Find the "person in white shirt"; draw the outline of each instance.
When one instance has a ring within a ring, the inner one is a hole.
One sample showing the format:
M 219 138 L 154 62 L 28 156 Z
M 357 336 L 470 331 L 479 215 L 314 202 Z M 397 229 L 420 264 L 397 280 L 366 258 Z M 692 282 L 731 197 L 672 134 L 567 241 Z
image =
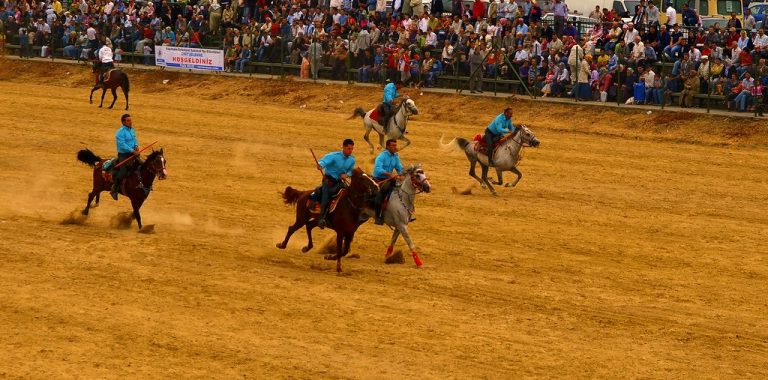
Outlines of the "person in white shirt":
M 104 6 L 104 14 L 108 16 L 111 15 L 112 11 L 114 7 L 114 2 L 110 1 Z
M 677 13 L 671 2 L 670 1 L 668 8 L 666 9 L 666 13 L 667 19 L 666 23 L 669 27 L 677 23 L 676 17 Z
M 112 45 L 109 39 L 105 37 L 105 42 L 103 46 L 99 49 L 97 54 L 99 63 L 100 63 L 99 68 L 100 72 L 99 79 L 99 83 L 103 83 L 104 79 L 104 75 L 109 69 L 114 68 L 113 57 L 113 52 L 111 46 Z
M 754 38 L 753 45 L 756 47 L 760 47 L 761 49 L 765 49 L 768 45 L 768 35 L 765 34 L 765 30 L 764 29 L 760 29 L 757 34 Z
M 637 29 L 634 29 L 634 25 L 631 22 L 627 24 L 627 28 L 624 33 L 624 41 L 627 46 L 629 46 L 635 42 L 635 38 L 639 36 L 639 33 Z

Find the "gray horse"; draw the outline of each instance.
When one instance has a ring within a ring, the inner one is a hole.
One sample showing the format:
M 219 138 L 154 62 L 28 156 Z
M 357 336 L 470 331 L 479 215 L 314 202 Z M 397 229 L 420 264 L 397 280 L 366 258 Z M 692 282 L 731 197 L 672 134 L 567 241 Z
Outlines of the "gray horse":
M 494 151 L 494 167 L 497 173 L 498 181 L 496 184 L 500 185 L 504 184 L 502 176 L 502 171 L 510 171 L 518 176 L 514 182 L 505 184 L 506 187 L 515 187 L 522 177 L 521 173 L 517 168 L 520 158 L 520 154 L 523 147 L 538 147 L 540 142 L 526 125 L 519 125 L 513 135 L 507 135 L 506 139 Z M 477 147 L 479 143 L 478 141 L 469 141 L 461 137 L 457 137 L 447 144 L 440 143 L 445 148 L 457 148 L 463 150 L 470 162 L 470 168 L 469 175 L 476 179 L 480 183 L 482 188 L 488 188 L 493 195 L 498 195 L 487 177 L 489 168 L 487 155 L 478 151 Z M 478 162 L 481 166 L 482 172 L 481 177 L 476 176 L 475 167 Z
M 370 116 L 375 109 L 365 112 L 364 109 L 359 107 L 355 109 L 350 119 L 359 116 L 363 118 L 364 126 L 366 130 L 364 138 L 370 147 L 370 152 L 374 153 L 374 147 L 369 138 L 369 136 L 372 130 L 379 134 L 379 144 L 382 150 L 385 148 L 385 141 L 389 139 L 393 139 L 405 141 L 405 145 L 399 148 L 401 150 L 411 144 L 410 140 L 405 137 L 406 128 L 409 116 L 418 114 L 418 109 L 413 100 L 405 95 L 399 106 L 395 109 L 395 113 L 390 119 L 388 124 L 387 133 L 384 132 L 384 127 L 377 121 L 372 119 Z
M 404 178 L 399 186 L 394 189 L 389 199 L 388 204 L 383 214 L 383 219 L 386 224 L 393 228 L 393 234 L 385 258 L 389 258 L 393 254 L 394 246 L 399 236 L 402 235 L 410 249 L 415 264 L 417 268 L 423 265 L 408 231 L 407 226 L 412 219 L 412 216 L 415 210 L 415 195 L 421 192 L 430 193 L 430 183 L 420 164 L 416 164 L 404 170 Z

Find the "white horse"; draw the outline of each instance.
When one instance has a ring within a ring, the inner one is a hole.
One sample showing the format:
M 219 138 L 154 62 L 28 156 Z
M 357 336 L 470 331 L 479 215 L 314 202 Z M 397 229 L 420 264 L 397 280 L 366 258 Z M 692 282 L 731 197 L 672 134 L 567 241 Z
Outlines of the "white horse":
M 420 164 L 416 164 L 404 170 L 404 178 L 399 186 L 395 188 L 389 198 L 387 208 L 384 210 L 383 217 L 384 222 L 393 229 L 392 237 L 385 258 L 389 258 L 393 254 L 394 246 L 399 236 L 402 235 L 410 250 L 412 257 L 417 268 L 423 265 L 408 231 L 407 226 L 412 219 L 412 216 L 415 211 L 415 195 L 421 192 L 430 193 L 430 185 L 429 180 L 422 169 Z
M 370 152 L 373 153 L 374 147 L 370 141 L 369 136 L 372 130 L 379 134 L 379 142 L 381 149 L 385 149 L 385 141 L 391 139 L 402 140 L 406 144 L 399 148 L 401 150 L 411 144 L 410 140 L 405 137 L 407 123 L 409 116 L 418 114 L 418 110 L 414 101 L 405 95 L 399 106 L 395 109 L 395 113 L 390 119 L 385 134 L 385 128 L 377 121 L 372 119 L 370 116 L 376 108 L 365 113 L 364 109 L 359 107 L 355 109 L 350 119 L 359 116 L 363 118 L 364 126 L 366 130 L 364 138 L 370 147 Z
M 516 174 L 517 178 L 514 182 L 505 184 L 506 187 L 515 187 L 522 177 L 522 173 L 517 168 L 520 158 L 520 154 L 523 147 L 538 147 L 540 142 L 526 125 L 519 125 L 513 135 L 506 135 L 494 151 L 494 167 L 497 171 L 498 181 L 496 184 L 503 185 L 502 171 L 510 171 Z M 478 141 L 469 141 L 461 137 L 457 137 L 447 144 L 440 143 L 443 148 L 457 148 L 464 151 L 470 163 L 470 168 L 469 175 L 474 178 L 480 183 L 482 188 L 488 188 L 493 195 L 498 195 L 487 177 L 489 168 L 487 154 L 478 151 Z M 478 177 L 475 172 L 475 167 L 477 162 L 481 165 L 482 173 L 482 178 Z

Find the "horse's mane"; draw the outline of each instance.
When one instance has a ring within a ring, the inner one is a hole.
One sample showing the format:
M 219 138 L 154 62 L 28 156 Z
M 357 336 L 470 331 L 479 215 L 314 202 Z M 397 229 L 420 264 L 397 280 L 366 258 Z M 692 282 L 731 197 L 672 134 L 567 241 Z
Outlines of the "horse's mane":
M 145 164 L 151 162 L 159 156 L 162 155 L 162 151 L 160 150 L 158 151 L 154 151 L 148 155 L 145 161 Z

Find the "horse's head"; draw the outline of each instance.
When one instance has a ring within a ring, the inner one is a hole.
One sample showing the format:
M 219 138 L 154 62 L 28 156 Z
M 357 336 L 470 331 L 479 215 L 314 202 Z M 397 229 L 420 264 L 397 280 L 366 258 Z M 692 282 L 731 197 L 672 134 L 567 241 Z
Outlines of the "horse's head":
M 379 190 L 379 187 L 374 179 L 367 175 L 363 170 L 358 167 L 353 170 L 351 179 L 349 187 L 352 192 L 363 195 L 364 199 L 373 199 Z
M 148 170 L 158 177 L 161 181 L 167 178 L 167 170 L 166 168 L 167 162 L 164 157 L 162 148 L 158 151 L 153 151 L 147 158 L 144 165 L 148 168 Z
M 406 96 L 403 100 L 402 103 L 402 107 L 404 107 L 406 111 L 409 115 L 417 115 L 418 113 L 418 109 L 416 106 L 414 101 L 410 98 Z
M 422 164 L 415 164 L 404 170 L 404 174 L 408 175 L 410 180 L 415 188 L 420 191 L 427 193 L 429 193 L 431 185 L 427 176 L 422 168 Z
M 541 143 L 527 126 L 523 125 L 519 125 L 518 129 L 521 139 L 521 143 L 530 145 L 532 147 L 538 147 Z

